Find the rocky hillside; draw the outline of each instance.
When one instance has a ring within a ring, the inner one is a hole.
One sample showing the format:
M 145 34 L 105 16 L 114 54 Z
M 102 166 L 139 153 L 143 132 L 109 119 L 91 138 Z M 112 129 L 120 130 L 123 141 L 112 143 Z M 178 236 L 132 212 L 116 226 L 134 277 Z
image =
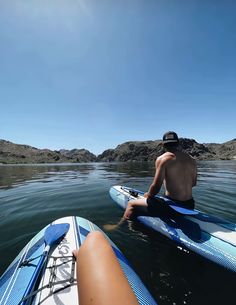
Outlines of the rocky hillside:
M 83 149 L 74 149 L 72 150 L 61 150 L 58 152 L 62 155 L 61 156 L 65 157 L 69 160 L 73 160 L 73 162 L 95 162 L 96 160 L 96 156 L 88 151 L 89 150 Z
M 102 162 L 111 161 L 119 161 L 123 162 L 128 161 L 146 161 L 153 160 L 155 157 L 163 152 L 163 148 L 161 144 L 161 141 L 133 141 L 135 142 L 130 141 L 132 142 L 127 142 L 117 146 L 115 149 L 111 149 L 105 150 L 102 154 L 97 157 L 98 161 Z
M 85 149 L 80 149 L 52 151 L 48 149 L 39 149 L 26 145 L 15 144 L 4 140 L 0 140 L 0 164 L 22 164 L 30 163 L 34 164 L 39 163 L 52 163 L 101 162 L 109 162 L 118 161 L 122 162 L 131 161 L 151 161 L 155 160 L 157 156 L 161 155 L 164 151 L 160 140 L 152 141 L 133 141 L 124 143 L 119 145 L 114 149 L 110 149 L 106 150 L 101 154 L 97 156 Z M 181 138 L 180 143 L 184 151 L 188 153 L 198 160 L 225 160 L 236 159 L 236 139 L 220 144 L 213 143 L 201 144 L 192 139 Z
M 210 151 L 213 151 L 217 159 L 221 159 L 225 160 L 226 159 L 236 159 L 236 139 L 233 139 L 233 140 L 226 142 L 222 144 L 217 144 L 213 143 L 209 144 L 204 144 L 205 146 L 209 148 Z
M 0 140 L 0 163 L 7 164 L 15 164 L 34 163 L 32 164 L 41 163 L 52 163 L 75 162 L 92 162 L 96 161 L 96 156 L 87 150 L 83 149 L 75 149 L 70 151 L 66 150 L 56 151 L 52 151 L 48 149 L 39 149 L 26 145 L 21 145 L 12 143 L 4 140 Z
M 117 146 L 115 149 L 109 149 L 105 151 L 97 157 L 97 160 L 101 162 L 112 161 L 153 161 L 158 156 L 164 152 L 160 139 L 156 141 L 143 141 L 127 142 Z M 195 158 L 199 160 L 219 160 L 236 159 L 236 139 L 222 144 L 198 144 L 195 140 L 191 139 L 181 138 L 180 141 L 183 150 L 191 155 Z

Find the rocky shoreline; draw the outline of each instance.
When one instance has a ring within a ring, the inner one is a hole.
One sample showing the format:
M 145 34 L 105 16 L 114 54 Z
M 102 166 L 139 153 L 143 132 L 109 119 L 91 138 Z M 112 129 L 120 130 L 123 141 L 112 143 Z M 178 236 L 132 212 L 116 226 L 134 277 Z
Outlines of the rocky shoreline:
M 98 156 L 85 149 L 78 149 L 68 150 L 62 149 L 57 151 L 53 151 L 48 149 L 40 149 L 27 145 L 16 144 L 5 140 L 0 140 L 0 164 L 31 164 L 54 163 L 72 163 L 95 162 L 117 162 L 140 161 L 154 161 L 158 156 L 164 152 L 161 140 L 151 141 L 134 141 L 126 142 L 117 146 L 115 149 L 108 149 Z M 182 149 L 198 160 L 236 160 L 236 139 L 221 144 L 211 143 L 200 144 L 193 139 L 180 138 L 180 142 Z

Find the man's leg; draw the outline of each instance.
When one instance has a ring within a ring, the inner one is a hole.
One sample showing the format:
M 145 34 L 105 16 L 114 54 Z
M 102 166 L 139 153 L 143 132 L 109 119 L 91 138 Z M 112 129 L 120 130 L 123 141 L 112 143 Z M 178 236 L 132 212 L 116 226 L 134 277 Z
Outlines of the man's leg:
M 131 216 L 144 215 L 150 215 L 147 210 L 147 207 L 146 198 L 142 198 L 144 199 L 138 199 L 129 201 L 126 209 L 122 217 L 118 223 L 114 224 L 106 224 L 102 227 L 107 231 L 111 231 L 118 228 L 121 225 L 127 220 L 131 219 L 133 217 Z
M 147 215 L 148 213 L 147 209 L 147 205 L 146 198 L 144 198 L 142 199 L 130 200 L 128 203 L 128 204 L 123 216 L 124 219 L 130 219 L 133 215 L 137 214 L 138 215 Z

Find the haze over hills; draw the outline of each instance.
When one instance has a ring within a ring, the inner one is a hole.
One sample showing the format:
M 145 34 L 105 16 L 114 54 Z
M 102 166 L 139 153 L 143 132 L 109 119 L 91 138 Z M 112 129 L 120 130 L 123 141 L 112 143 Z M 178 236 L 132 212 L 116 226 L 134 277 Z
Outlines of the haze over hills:
M 54 151 L 47 149 L 40 149 L 27 145 L 17 144 L 4 140 L 0 140 L 0 163 L 5 164 L 30 164 L 53 163 L 71 163 L 94 162 L 110 162 L 117 161 L 121 162 L 132 161 L 153 161 L 158 156 L 164 152 L 161 140 L 149 141 L 130 141 L 119 145 L 114 149 L 108 149 L 98 156 L 85 149 L 77 149 L 67 150 L 63 149 Z M 194 139 L 180 138 L 180 142 L 182 149 L 198 160 L 227 160 L 236 159 L 236 139 L 220 144 L 214 143 L 206 143 L 202 144 L 195 141 Z

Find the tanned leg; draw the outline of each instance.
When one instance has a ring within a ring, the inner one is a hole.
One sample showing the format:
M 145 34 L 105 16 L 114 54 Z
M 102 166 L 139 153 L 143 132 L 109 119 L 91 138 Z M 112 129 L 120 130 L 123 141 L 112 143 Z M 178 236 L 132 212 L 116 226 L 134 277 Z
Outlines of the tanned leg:
M 96 232 L 89 233 L 84 243 L 79 250 L 74 251 L 73 253 L 76 258 L 77 266 L 77 276 L 79 300 L 79 305 L 138 305 L 138 302 L 128 281 L 124 274 L 116 257 L 109 243 L 101 232 L 96 231 Z
M 110 231 L 116 229 L 127 220 L 132 218 L 131 217 L 136 213 L 138 213 L 141 215 L 146 215 L 148 214 L 147 207 L 146 198 L 142 199 L 140 199 L 132 200 L 128 202 L 127 207 L 122 217 L 118 223 L 116 224 L 107 224 L 103 226 L 105 230 Z

